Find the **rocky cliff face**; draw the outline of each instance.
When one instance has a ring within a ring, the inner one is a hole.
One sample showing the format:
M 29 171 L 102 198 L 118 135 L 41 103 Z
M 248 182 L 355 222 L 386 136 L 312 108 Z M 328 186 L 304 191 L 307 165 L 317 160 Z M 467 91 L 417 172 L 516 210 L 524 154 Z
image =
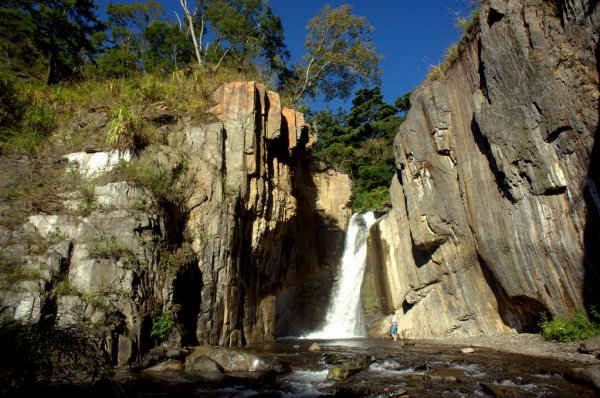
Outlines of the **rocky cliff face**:
M 323 289 L 311 288 L 301 299 L 302 306 L 298 306 L 296 291 L 305 289 L 303 284 L 326 271 L 326 281 L 332 277 L 326 266 L 334 266 L 343 244 L 343 233 L 350 211 L 346 206 L 351 194 L 349 179 L 345 176 L 306 164 L 305 149 L 313 143 L 315 137 L 305 124 L 302 114 L 281 106 L 277 95 L 253 83 L 228 84 L 214 94 L 217 105 L 214 111 L 219 121 L 202 128 L 190 130 L 186 138 L 192 152 L 190 163 L 196 189 L 188 205 L 190 211 L 187 227 L 193 237 L 192 246 L 199 259 L 199 269 L 202 276 L 202 288 L 196 335 L 201 343 L 235 346 L 272 339 L 277 335 L 296 335 L 315 325 L 316 308 L 326 302 Z M 279 292 L 286 293 L 277 301 Z
M 426 81 L 411 94 L 411 108 L 394 141 L 398 174 L 392 183 L 393 210 L 372 228 L 367 276 L 363 288 L 364 301 L 370 316 L 397 308 L 401 333 L 406 337 L 488 334 L 513 330 L 525 331 L 535 327 L 541 313 L 562 314 L 598 302 L 598 222 L 598 148 L 595 138 L 598 128 L 598 42 L 600 34 L 600 8 L 595 1 L 492 0 L 483 2 L 478 30 L 471 39 L 461 42 L 459 56 L 440 81 Z M 374 322 L 370 333 L 379 334 L 379 323 Z
M 64 174 L 82 180 L 80 186 L 89 185 L 92 189 L 62 192 L 59 210 L 30 215 L 23 225 L 8 222 L 9 205 L 0 207 L 0 237 L 3 247 L 0 299 L 3 314 L 31 321 L 52 318 L 60 322 L 82 322 L 91 324 L 104 341 L 106 350 L 118 364 L 134 362 L 158 341 L 150 333 L 161 314 L 172 314 L 176 325 L 168 340 L 171 345 L 208 344 L 234 346 L 274 340 L 276 335 L 296 335 L 315 327 L 332 281 L 332 269 L 343 248 L 343 231 L 350 215 L 348 204 L 352 190 L 348 177 L 311 162 L 307 152 L 315 137 L 299 113 L 281 106 L 278 95 L 253 82 L 228 83 L 215 93 L 211 123 L 194 123 L 191 118 L 166 117 L 167 125 L 159 127 L 169 135 L 168 145 L 148 146 L 140 156 L 116 152 L 76 153 L 63 157 Z M 170 192 L 157 193 L 113 176 L 98 178 L 121 162 L 137 162 L 138 172 L 160 176 L 155 185 L 177 176 Z

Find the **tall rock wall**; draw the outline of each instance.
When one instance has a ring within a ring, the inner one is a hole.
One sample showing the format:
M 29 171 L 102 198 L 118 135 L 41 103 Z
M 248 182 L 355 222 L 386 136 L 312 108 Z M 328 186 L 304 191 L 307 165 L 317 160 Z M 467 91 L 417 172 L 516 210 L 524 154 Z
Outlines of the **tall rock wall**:
M 316 137 L 299 113 L 281 106 L 279 96 L 254 81 L 224 84 L 214 95 L 215 106 L 210 113 L 211 122 L 194 122 L 192 117 L 180 117 L 175 113 L 157 119 L 167 138 L 163 144 L 150 145 L 139 154 L 114 152 L 73 153 L 52 164 L 58 179 L 74 180 L 62 187 L 51 210 L 26 217 L 25 224 L 18 224 L 18 201 L 0 199 L 0 243 L 3 247 L 0 268 L 0 315 L 31 321 L 88 324 L 97 333 L 113 363 L 123 365 L 135 363 L 164 337 L 169 346 L 203 344 L 235 346 L 272 341 L 279 335 L 298 335 L 316 327 L 324 312 L 337 261 L 343 249 L 344 230 L 350 217 L 351 184 L 349 178 L 312 161 L 307 151 Z M 111 171 L 121 161 L 131 166 L 118 166 L 136 174 L 146 184 L 123 181 L 124 173 Z M 168 324 L 170 318 L 175 323 L 168 336 L 152 336 L 153 326 L 158 323 Z M 2 157 L 0 165 L 29 173 L 26 158 L 18 169 L 14 158 Z M 2 189 L 18 186 L 19 175 L 2 183 Z M 102 128 L 108 121 L 107 115 L 89 116 Z
M 488 334 L 513 330 L 524 331 L 534 328 L 541 313 L 562 314 L 598 302 L 598 227 L 598 144 L 594 142 L 598 127 L 598 43 L 600 32 L 600 7 L 596 1 L 489 0 L 482 3 L 479 29 L 459 46 L 459 56 L 440 81 L 426 81 L 411 93 L 411 108 L 394 141 L 398 173 L 391 186 L 393 210 L 371 229 L 368 270 L 363 289 L 366 311 L 377 320 L 377 315 L 397 308 L 401 332 L 407 337 Z M 380 323 L 374 322 L 371 333 L 381 333 Z
M 350 198 L 351 188 L 348 177 L 309 165 L 305 150 L 314 143 L 315 133 L 309 130 L 301 114 L 281 106 L 278 96 L 258 84 L 244 82 L 224 85 L 215 95 L 217 122 L 188 132 L 186 139 L 190 149 L 190 168 L 194 174 L 195 192 L 189 203 L 190 212 L 187 227 L 193 237 L 192 247 L 198 256 L 202 281 L 197 336 L 200 343 L 236 346 L 274 339 L 276 334 L 295 335 L 314 326 L 315 320 L 314 308 L 326 302 L 323 288 L 312 287 L 309 295 L 300 296 L 295 292 L 308 281 L 325 276 L 323 283 L 331 282 L 331 267 L 342 249 L 343 232 L 351 211 L 346 206 Z

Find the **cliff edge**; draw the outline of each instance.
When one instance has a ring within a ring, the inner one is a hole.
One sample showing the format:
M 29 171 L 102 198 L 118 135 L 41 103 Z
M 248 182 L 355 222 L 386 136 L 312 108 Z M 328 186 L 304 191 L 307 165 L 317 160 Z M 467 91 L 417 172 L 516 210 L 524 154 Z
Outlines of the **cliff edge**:
M 541 313 L 562 314 L 600 302 L 597 287 L 600 277 L 598 262 L 600 202 L 597 187 L 600 182 L 597 137 L 599 116 L 598 65 L 600 26 L 600 6 L 593 0 L 537 1 L 490 0 L 482 2 L 477 29 L 460 43 L 458 59 L 436 80 L 427 80 L 412 92 L 410 110 L 394 141 L 397 175 L 391 186 L 393 210 L 370 230 L 368 269 L 363 286 L 363 301 L 371 321 L 371 335 L 380 335 L 384 329 L 380 318 L 397 308 L 401 335 L 408 338 L 469 336 L 535 329 Z

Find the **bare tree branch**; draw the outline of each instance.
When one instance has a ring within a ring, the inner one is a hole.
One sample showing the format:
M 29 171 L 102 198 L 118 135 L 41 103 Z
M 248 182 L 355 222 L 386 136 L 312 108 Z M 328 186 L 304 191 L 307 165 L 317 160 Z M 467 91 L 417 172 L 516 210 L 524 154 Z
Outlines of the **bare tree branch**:
M 185 14 L 188 21 L 190 31 L 192 38 L 193 43 L 195 48 L 196 56 L 200 68 L 202 68 L 202 64 L 203 64 L 200 52 L 202 45 L 202 36 L 204 28 L 204 21 L 202 18 L 202 23 L 200 35 L 200 40 L 198 41 L 195 33 L 192 14 L 189 11 L 187 4 L 187 0 L 180 0 L 183 9 Z M 199 9 L 199 3 L 198 6 L 194 12 L 194 16 Z

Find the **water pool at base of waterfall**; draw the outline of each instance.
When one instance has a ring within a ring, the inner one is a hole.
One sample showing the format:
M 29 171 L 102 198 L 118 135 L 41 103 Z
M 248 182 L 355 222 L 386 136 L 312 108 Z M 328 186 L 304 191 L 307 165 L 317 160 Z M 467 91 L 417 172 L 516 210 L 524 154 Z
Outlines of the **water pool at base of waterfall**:
M 419 342 L 364 339 L 322 340 L 290 340 L 243 349 L 288 364 L 290 371 L 282 374 L 241 373 L 221 374 L 199 374 L 180 372 L 149 373 L 145 372 L 129 372 L 115 379 L 128 397 L 316 397 L 326 396 L 475 397 L 567 397 L 589 398 L 598 396 L 594 388 L 567 378 L 569 369 L 580 364 L 477 348 L 473 353 L 465 354 L 456 346 L 433 345 Z M 328 381 L 327 376 L 332 365 L 326 361 L 332 355 L 336 357 L 367 358 L 367 364 L 364 369 L 344 379 Z M 316 342 L 322 351 L 308 351 L 309 347 Z

